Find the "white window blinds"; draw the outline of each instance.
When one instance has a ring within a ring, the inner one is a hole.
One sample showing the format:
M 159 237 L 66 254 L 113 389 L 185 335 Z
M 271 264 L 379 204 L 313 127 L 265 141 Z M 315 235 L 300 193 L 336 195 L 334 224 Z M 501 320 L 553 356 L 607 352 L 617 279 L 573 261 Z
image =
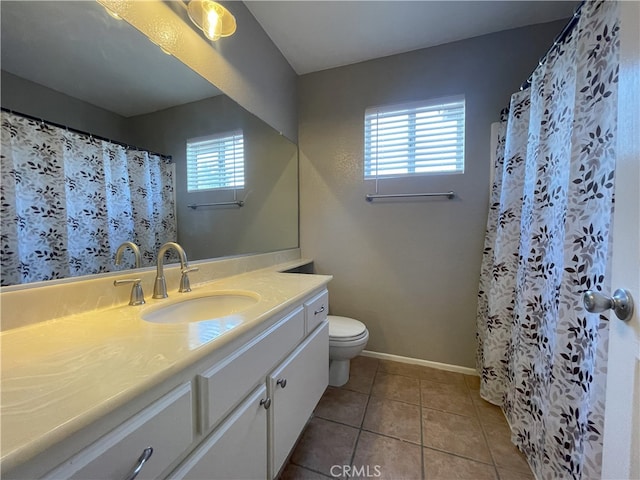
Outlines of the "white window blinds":
M 365 159 L 364 163 L 365 179 L 443 173 L 464 173 L 464 144 L 465 102 L 463 97 L 456 97 L 425 102 L 369 108 L 365 111 Z
M 244 186 L 244 146 L 242 130 L 187 140 L 187 188 L 188 192 L 216 189 L 231 188 L 240 188 Z

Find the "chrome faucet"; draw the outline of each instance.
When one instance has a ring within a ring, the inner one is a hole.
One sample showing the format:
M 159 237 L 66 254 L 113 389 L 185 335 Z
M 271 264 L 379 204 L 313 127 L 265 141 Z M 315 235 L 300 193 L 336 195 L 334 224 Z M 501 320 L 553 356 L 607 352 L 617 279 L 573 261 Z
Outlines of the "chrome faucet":
M 119 266 L 122 260 L 123 254 L 127 247 L 131 249 L 134 254 L 135 260 L 135 268 L 141 268 L 141 256 L 139 248 L 135 243 L 128 241 L 121 243 L 116 252 L 115 259 L 115 264 Z
M 154 286 L 153 298 L 159 299 L 168 297 L 167 292 L 166 282 L 163 271 L 163 266 L 165 253 L 170 249 L 174 249 L 179 254 L 182 275 L 180 283 L 179 292 L 187 292 L 191 291 L 188 273 L 199 270 L 197 267 L 189 267 L 186 254 L 183 248 L 176 242 L 167 242 L 160 247 L 157 256 L 157 273 Z
M 136 278 L 134 279 L 126 279 L 116 280 L 113 282 L 114 286 L 118 286 L 128 284 L 132 284 L 129 305 L 134 306 L 143 305 L 145 301 L 140 278 Z M 121 244 L 116 251 L 115 260 L 115 265 L 120 265 L 123 254 L 127 247 L 133 251 L 135 259 L 135 268 L 140 268 L 141 264 L 141 260 L 140 251 L 137 245 L 132 242 L 128 241 Z

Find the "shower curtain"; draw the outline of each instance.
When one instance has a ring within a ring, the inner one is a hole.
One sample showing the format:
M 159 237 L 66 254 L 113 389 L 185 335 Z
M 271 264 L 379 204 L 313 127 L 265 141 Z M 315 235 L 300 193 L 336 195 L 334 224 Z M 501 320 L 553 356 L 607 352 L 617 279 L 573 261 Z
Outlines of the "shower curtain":
M 115 270 L 114 257 L 118 246 L 124 241 L 132 241 L 140 247 L 143 266 L 152 265 L 158 248 L 163 242 L 176 240 L 173 175 L 172 166 L 166 158 L 146 151 L 129 149 L 120 145 L 2 111 L 2 153 L 1 157 L 2 179 L 0 194 L 2 201 L 0 262 L 2 286 L 111 271 Z M 133 265 L 125 255 L 126 269 Z
M 501 128 L 482 267 L 477 322 L 478 353 L 477 360 L 483 398 L 502 407 L 512 431 L 512 440 L 527 458 L 537 478 L 600 478 L 608 322 L 607 316 L 587 313 L 582 304 L 582 293 L 589 288 L 608 292 L 615 160 L 618 63 L 618 19 L 616 2 L 594 1 L 583 4 L 578 24 L 534 72 L 530 88 L 514 94 Z

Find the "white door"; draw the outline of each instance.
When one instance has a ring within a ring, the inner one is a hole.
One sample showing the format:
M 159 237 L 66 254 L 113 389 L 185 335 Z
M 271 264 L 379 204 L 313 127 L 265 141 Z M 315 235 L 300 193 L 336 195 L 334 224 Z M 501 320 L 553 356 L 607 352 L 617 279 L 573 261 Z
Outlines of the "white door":
M 608 361 L 603 463 L 603 479 L 640 479 L 640 1 L 624 1 L 620 3 L 621 25 L 621 49 L 619 82 L 618 145 L 618 155 L 616 169 L 616 199 L 614 220 L 612 288 L 628 288 L 635 301 L 635 312 L 632 319 L 626 323 L 621 321 L 611 312 L 610 317 L 610 339 Z

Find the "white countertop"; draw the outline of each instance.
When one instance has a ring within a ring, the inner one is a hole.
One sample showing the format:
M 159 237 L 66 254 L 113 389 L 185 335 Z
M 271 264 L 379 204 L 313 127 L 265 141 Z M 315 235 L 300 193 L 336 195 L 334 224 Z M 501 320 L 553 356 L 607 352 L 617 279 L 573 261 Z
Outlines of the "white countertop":
M 135 307 L 127 306 L 86 312 L 13 329 L 0 333 L 1 353 L 1 459 L 4 471 L 8 471 L 119 407 L 236 338 L 329 282 L 331 276 L 278 273 L 273 267 L 194 286 L 191 293 L 169 292 L 169 298 L 158 300 L 147 298 L 146 305 Z M 141 320 L 140 314 L 149 309 L 213 292 L 236 290 L 256 292 L 261 298 L 256 304 L 226 319 L 182 324 L 157 324 Z

